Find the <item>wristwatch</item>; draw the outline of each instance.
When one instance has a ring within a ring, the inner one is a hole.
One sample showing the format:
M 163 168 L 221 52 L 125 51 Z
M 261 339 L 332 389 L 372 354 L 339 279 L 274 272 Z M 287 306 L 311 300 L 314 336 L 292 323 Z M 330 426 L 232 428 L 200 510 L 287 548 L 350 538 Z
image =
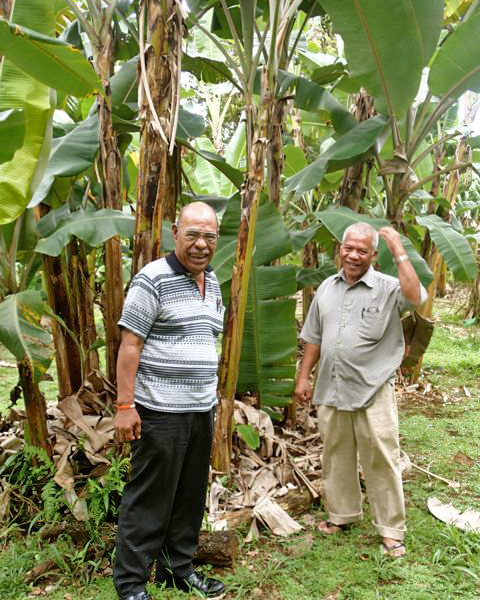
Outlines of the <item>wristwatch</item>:
M 404 253 L 397 257 L 394 261 L 396 265 L 409 259 L 408 255 Z

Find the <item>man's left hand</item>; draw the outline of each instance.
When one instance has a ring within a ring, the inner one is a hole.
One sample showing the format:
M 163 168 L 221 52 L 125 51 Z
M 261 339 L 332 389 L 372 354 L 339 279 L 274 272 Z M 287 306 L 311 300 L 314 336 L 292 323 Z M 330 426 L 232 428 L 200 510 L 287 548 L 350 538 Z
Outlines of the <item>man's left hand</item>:
M 395 258 L 402 254 L 406 253 L 406 252 L 402 243 L 400 235 L 393 227 L 384 227 L 379 230 L 378 233 L 385 241 L 388 247 L 394 258 Z

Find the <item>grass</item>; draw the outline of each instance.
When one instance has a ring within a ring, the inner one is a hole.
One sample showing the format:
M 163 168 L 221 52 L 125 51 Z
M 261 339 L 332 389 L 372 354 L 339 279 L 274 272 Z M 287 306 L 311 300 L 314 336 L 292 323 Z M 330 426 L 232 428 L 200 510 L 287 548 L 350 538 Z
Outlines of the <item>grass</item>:
M 464 533 L 437 520 L 429 512 L 425 503 L 432 495 L 459 508 L 480 509 L 480 349 L 478 328 L 466 328 L 447 302 L 440 302 L 436 308 L 437 324 L 432 342 L 425 358 L 421 386 L 431 383 L 438 392 L 436 401 L 416 396 L 400 403 L 402 446 L 414 463 L 434 473 L 461 483 L 458 490 L 413 468 L 404 482 L 407 507 L 407 557 L 397 561 L 382 557 L 366 503 L 365 518 L 360 524 L 337 536 L 324 537 L 316 533 L 314 524 L 324 516 L 320 508 L 314 508 L 300 519 L 305 528 L 299 535 L 285 540 L 263 534 L 256 543 L 244 544 L 234 569 L 218 573 L 228 586 L 227 600 L 266 598 L 273 600 L 448 600 L 452 599 L 477 600 L 480 596 L 480 535 Z M 41 561 L 53 556 L 51 548 L 40 547 L 34 537 L 26 541 L 11 542 L 0 554 L 0 599 L 5 600 L 25 600 L 35 593 L 35 584 L 25 585 L 25 574 Z M 88 584 L 79 571 L 71 573 L 75 561 L 65 560 L 62 579 L 53 581 L 47 595 L 50 600 L 112 600 L 116 598 L 110 576 L 96 577 Z M 183 600 L 187 595 L 174 591 L 161 591 L 151 588 L 154 600 Z M 0 402 L 5 402 L 6 385 L 0 385 Z M 81 550 L 64 546 L 64 557 Z

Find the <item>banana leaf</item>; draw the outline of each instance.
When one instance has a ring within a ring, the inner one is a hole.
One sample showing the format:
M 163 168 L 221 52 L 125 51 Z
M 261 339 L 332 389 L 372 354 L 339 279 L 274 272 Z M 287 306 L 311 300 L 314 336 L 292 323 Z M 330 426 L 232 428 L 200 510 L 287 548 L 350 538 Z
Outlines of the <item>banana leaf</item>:
M 268 263 L 291 252 L 291 245 L 288 232 L 279 211 L 274 205 L 268 203 L 260 206 L 258 213 L 255 236 L 255 245 L 253 261 L 256 266 Z M 221 285 L 231 280 L 232 270 L 234 264 L 238 232 L 240 221 L 240 198 L 238 193 L 230 199 L 222 219 L 218 249 L 211 262 Z
M 435 94 L 440 96 L 447 93 L 451 97 L 457 98 L 467 90 L 480 91 L 480 48 L 478 42 L 480 30 L 480 14 L 478 12 L 463 23 L 459 25 L 440 48 L 432 63 L 428 81 L 430 90 Z
M 290 404 L 295 381 L 297 338 L 295 315 L 296 300 L 291 297 L 297 290 L 295 269 L 292 265 L 253 267 L 250 277 L 248 300 L 246 311 L 242 348 L 237 389 L 238 393 L 258 392 L 261 406 L 285 406 Z M 230 290 L 223 286 L 224 302 L 228 302 Z
M 310 112 L 319 111 L 324 114 L 326 120 L 331 120 L 333 127 L 338 134 L 343 135 L 357 125 L 357 121 L 349 111 L 326 89 L 320 85 L 299 76 L 296 88 L 294 103 L 295 107 Z
M 422 217 L 417 217 L 418 224 L 428 228 L 432 239 L 449 268 L 457 281 L 471 281 L 475 279 L 477 272 L 477 267 L 474 253 L 470 245 L 463 235 L 458 232 L 448 223 L 444 221 L 438 215 L 429 215 Z
M 182 59 L 182 69 L 191 73 L 200 81 L 215 84 L 228 81 L 234 81 L 230 70 L 225 63 L 205 56 L 191 56 L 184 53 Z
M 61 221 L 55 232 L 48 237 L 40 239 L 35 249 L 37 252 L 53 256 L 58 256 L 74 235 L 91 246 L 98 246 L 115 235 L 120 235 L 124 237 L 133 237 L 135 220 L 134 216 L 112 209 L 102 209 L 98 211 L 88 211 L 80 210 L 73 213 L 67 218 Z
M 18 149 L 12 160 L 0 164 L 0 225 L 14 220 L 21 214 L 28 204 L 31 194 L 31 186 L 35 187 L 44 167 L 39 158 L 48 158 L 51 135 L 51 120 L 55 106 L 55 98 L 51 97 L 50 88 L 30 76 L 4 57 L 0 74 L 0 111 L 11 109 L 23 109 L 25 116 L 25 135 L 22 147 Z M 54 35 L 55 19 L 51 0 L 23 0 L 14 4 L 12 18 L 17 24 L 30 27 L 39 32 L 49 35 Z
M 77 211 L 71 214 L 67 205 L 62 205 L 58 208 L 51 211 L 36 223 L 37 232 L 43 238 L 38 241 L 35 251 L 46 255 L 58 256 L 69 241 L 73 235 L 84 241 L 92 247 L 101 245 L 107 239 L 115 235 L 133 238 L 135 217 L 117 210 L 109 209 L 102 209 L 98 211 Z M 162 224 L 162 241 L 161 246 L 162 252 L 171 252 L 175 247 L 171 222 L 164 220 Z
M 312 286 L 317 287 L 328 277 L 335 274 L 338 270 L 334 262 L 326 255 L 322 255 L 322 258 L 319 257 L 319 268 L 297 268 L 296 273 L 297 287 L 297 291 L 302 289 L 306 286 Z
M 55 177 L 69 177 L 80 174 L 92 166 L 99 146 L 99 128 L 98 115 L 96 114 L 85 120 L 64 136 L 53 139 L 52 148 L 46 170 L 40 184 L 37 188 L 29 205 L 30 209 L 45 200 L 53 184 Z
M 23 144 L 25 133 L 25 115 L 23 110 L 19 109 L 11 109 L 0 112 L 0 138 L 3 142 L 0 148 L 0 163 L 6 162 L 11 160 L 16 152 Z
M 33 375 L 34 382 L 39 382 L 50 366 L 53 355 L 53 349 L 50 335 L 41 324 L 41 318 L 51 313 L 43 300 L 40 292 L 32 290 L 27 290 L 8 296 L 0 305 L 0 341 L 16 358 L 20 362 L 26 362 L 29 366 Z
M 366 120 L 352 128 L 327 149 L 319 158 L 302 170 L 287 179 L 285 183 L 287 193 L 294 191 L 297 196 L 316 187 L 322 180 L 326 173 L 337 171 L 369 156 L 372 148 L 378 138 L 385 129 L 388 121 L 385 117 L 380 115 Z
M 392 116 L 402 116 L 407 110 L 417 94 L 423 69 L 428 63 L 436 47 L 442 24 L 443 4 L 442 0 L 423 0 L 415 2 L 408 0 L 357 0 L 350 2 L 335 0 L 319 0 L 331 18 L 335 32 L 340 34 L 345 44 L 345 54 L 347 59 L 351 77 L 360 82 L 375 99 L 375 104 L 378 112 Z
M 0 52 L 20 69 L 45 85 L 61 90 L 69 94 L 81 97 L 94 93 L 103 91 L 101 83 L 91 64 L 79 50 L 50 35 L 45 35 L 42 30 L 36 31 L 15 22 L 9 22 L 0 17 Z
M 207 161 L 222 173 L 234 184 L 237 189 L 239 189 L 243 183 L 244 177 L 243 173 L 238 169 L 233 167 L 222 157 L 212 152 L 200 149 L 191 144 L 185 140 L 179 139 L 181 144 L 194 152 L 199 156 Z

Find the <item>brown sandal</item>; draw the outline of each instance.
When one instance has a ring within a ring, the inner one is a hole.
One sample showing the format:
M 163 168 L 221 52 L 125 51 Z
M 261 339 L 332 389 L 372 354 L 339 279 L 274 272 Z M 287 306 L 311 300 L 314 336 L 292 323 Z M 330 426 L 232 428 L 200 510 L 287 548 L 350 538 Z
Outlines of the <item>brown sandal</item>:
M 402 558 L 405 554 L 405 553 L 397 555 L 396 554 L 392 554 L 392 552 L 398 549 L 404 548 L 405 550 L 405 545 L 403 542 L 399 542 L 396 544 L 389 546 L 383 542 L 382 543 L 382 548 L 383 554 L 388 556 L 392 558 Z
M 325 535 L 330 535 L 343 532 L 349 528 L 350 524 L 338 524 L 328 521 L 330 520 L 326 520 L 321 522 L 317 527 L 317 531 Z M 325 523 L 325 524 L 328 530 L 329 529 L 333 527 L 337 527 L 341 531 L 334 531 L 328 532 L 320 528 L 321 523 Z

